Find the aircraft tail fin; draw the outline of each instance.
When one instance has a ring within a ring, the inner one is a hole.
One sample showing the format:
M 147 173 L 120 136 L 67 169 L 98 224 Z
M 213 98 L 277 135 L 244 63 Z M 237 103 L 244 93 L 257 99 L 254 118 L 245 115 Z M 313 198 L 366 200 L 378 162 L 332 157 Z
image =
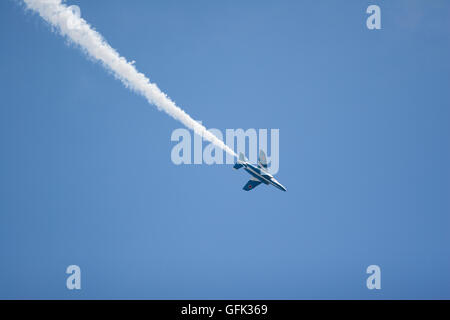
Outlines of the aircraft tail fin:
M 239 155 L 239 159 L 233 167 L 233 168 L 237 170 L 238 169 L 239 169 L 244 166 L 240 163 L 242 162 L 246 162 L 246 159 L 243 153 L 240 153 Z

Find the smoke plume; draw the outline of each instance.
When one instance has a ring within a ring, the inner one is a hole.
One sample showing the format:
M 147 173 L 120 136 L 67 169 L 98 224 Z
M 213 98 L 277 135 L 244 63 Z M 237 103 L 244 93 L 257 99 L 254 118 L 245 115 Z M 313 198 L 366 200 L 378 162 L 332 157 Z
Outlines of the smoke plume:
M 138 72 L 134 65 L 134 62 L 129 62 L 107 43 L 104 38 L 87 23 L 73 8 L 66 5 L 60 0 L 24 0 L 27 7 L 36 12 L 62 35 L 78 46 L 89 56 L 101 62 L 104 67 L 109 70 L 127 87 L 145 97 L 149 103 L 154 105 L 160 110 L 165 112 L 191 129 L 196 133 L 236 158 L 236 153 L 221 140 L 199 123 L 190 117 L 185 111 L 180 108 L 163 92 L 142 73 Z

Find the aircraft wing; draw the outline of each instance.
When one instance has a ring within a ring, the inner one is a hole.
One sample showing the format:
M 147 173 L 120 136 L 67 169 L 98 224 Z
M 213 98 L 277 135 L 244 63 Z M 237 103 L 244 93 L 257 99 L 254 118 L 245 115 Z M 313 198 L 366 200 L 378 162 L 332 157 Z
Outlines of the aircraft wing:
M 247 183 L 243 188 L 243 190 L 248 191 L 249 191 L 256 187 L 260 184 L 261 184 L 261 181 L 257 180 L 250 179 Z
M 264 151 L 262 150 L 260 150 L 258 162 L 259 167 L 264 168 L 266 171 L 268 167 L 267 159 Z

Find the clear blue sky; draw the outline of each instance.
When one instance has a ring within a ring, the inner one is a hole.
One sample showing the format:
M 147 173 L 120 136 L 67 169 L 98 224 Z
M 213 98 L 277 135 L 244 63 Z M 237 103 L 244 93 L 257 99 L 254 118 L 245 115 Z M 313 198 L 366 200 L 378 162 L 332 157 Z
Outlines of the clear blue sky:
M 277 177 L 288 189 L 288 193 L 264 186 L 245 193 L 242 188 L 249 176 L 226 165 L 175 166 L 170 160 L 171 132 L 182 126 L 135 94 L 55 33 L 36 15 L 25 11 L 18 0 L 0 1 L 0 298 L 178 298 L 314 299 L 450 298 L 450 125 L 450 3 L 446 1 L 230 1 L 67 1 L 80 6 L 82 17 L 92 24 L 119 53 L 131 60 L 185 110 L 211 128 L 280 128 L 280 169 Z M 67 265 L 80 265 L 82 273 L 82 291 L 68 291 L 65 286 Z M 367 5 L 379 4 L 382 12 L 382 30 L 372 31 L 366 29 Z M 381 291 L 366 289 L 366 268 L 373 263 L 382 267 Z

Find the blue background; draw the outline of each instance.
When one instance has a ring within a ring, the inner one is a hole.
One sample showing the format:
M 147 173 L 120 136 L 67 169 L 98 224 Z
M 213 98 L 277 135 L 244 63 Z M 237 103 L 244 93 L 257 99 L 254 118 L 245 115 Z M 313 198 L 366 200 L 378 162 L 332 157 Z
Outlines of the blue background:
M 450 3 L 446 1 L 100 1 L 67 1 L 80 6 L 82 17 L 94 26 L 120 54 L 130 60 L 189 114 L 211 128 L 280 128 L 280 168 L 277 179 L 289 189 L 287 193 L 264 185 L 248 193 L 241 190 L 249 176 L 232 170 L 230 165 L 174 165 L 170 160 L 172 130 L 183 126 L 125 88 L 99 65 L 50 30 L 40 17 L 24 9 L 20 1 L 0 1 L 0 298 L 43 298 L 248 299 L 356 299 L 450 298 L 450 193 L 450 90 Z M 382 31 L 366 29 L 366 8 L 371 4 L 381 5 Z M 66 266 L 73 264 L 81 266 L 82 290 L 66 290 Z M 366 268 L 373 263 L 382 267 L 381 291 L 366 289 Z

